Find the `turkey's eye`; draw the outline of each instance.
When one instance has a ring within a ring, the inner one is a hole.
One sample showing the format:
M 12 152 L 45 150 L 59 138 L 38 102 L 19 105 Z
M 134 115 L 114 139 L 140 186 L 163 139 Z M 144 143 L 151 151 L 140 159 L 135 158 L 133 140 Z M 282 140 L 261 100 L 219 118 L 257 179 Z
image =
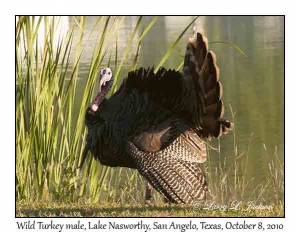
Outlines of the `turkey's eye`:
M 108 72 L 108 75 L 112 74 L 110 73 L 112 72 Z
M 101 75 L 104 75 L 106 73 L 106 69 L 104 69 L 101 71 Z

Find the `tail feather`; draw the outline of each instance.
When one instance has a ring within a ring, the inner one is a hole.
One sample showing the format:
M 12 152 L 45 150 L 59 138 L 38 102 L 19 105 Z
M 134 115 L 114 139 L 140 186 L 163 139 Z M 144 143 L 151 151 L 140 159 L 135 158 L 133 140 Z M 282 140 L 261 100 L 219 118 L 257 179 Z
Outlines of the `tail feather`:
M 190 38 L 189 40 L 189 44 L 188 44 L 186 56 L 185 65 L 189 64 L 189 59 L 191 59 L 191 58 L 188 53 L 188 49 L 192 49 L 192 53 L 195 57 L 195 59 L 198 65 L 198 69 L 201 70 L 201 68 L 205 60 L 207 54 L 208 48 L 208 41 L 206 37 L 199 33 L 197 33 L 196 36 L 196 41 L 194 41 L 194 38 Z
M 231 128 L 230 122 L 222 119 L 224 112 L 224 106 L 222 100 L 221 100 L 223 92 L 222 85 L 219 79 L 219 70 L 217 63 L 216 55 L 211 51 L 208 52 L 208 42 L 207 38 L 199 33 L 198 33 L 194 40 L 190 40 L 187 49 L 184 67 L 184 71 L 191 75 L 196 82 L 198 87 L 195 87 L 198 94 L 199 113 L 194 115 L 201 120 L 195 120 L 201 123 L 199 126 L 198 135 L 204 137 L 218 137 L 222 135 L 222 133 L 227 133 Z
M 207 106 L 208 105 L 210 105 L 214 103 L 222 98 L 223 90 L 221 82 L 218 81 L 214 87 L 209 90 L 206 90 L 204 98 L 205 98 Z
M 223 116 L 224 112 L 224 108 L 223 103 L 220 99 L 218 102 L 212 104 L 207 106 L 206 109 L 206 114 L 211 116 L 217 119 L 219 119 Z
M 227 120 L 222 120 L 220 121 L 222 126 L 222 130 L 223 134 L 227 134 L 229 131 L 230 130 L 233 128 L 234 124 L 231 122 Z
M 219 80 L 219 69 L 216 63 L 216 55 L 211 51 L 209 51 L 206 57 L 205 61 L 202 66 L 200 75 L 199 80 L 201 80 L 202 81 L 198 83 L 201 85 L 204 85 L 204 89 L 207 90 L 209 90 L 215 87 L 216 84 Z

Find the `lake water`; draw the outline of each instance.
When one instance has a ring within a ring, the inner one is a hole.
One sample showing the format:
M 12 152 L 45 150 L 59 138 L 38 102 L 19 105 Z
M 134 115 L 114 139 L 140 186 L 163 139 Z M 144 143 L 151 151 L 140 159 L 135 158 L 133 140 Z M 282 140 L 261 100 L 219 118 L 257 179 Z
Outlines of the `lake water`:
M 177 68 L 183 58 L 188 37 L 192 36 L 194 26 L 205 33 L 209 41 L 228 41 L 237 45 L 248 55 L 244 56 L 227 44 L 213 44 L 209 47 L 217 54 L 217 63 L 220 69 L 220 78 L 222 82 L 224 91 L 223 99 L 225 104 L 225 117 L 232 119 L 229 108 L 230 104 L 235 113 L 235 130 L 236 144 L 238 148 L 238 154 L 247 153 L 249 137 L 253 135 L 250 151 L 249 162 L 247 173 L 251 177 L 255 177 L 254 185 L 262 181 L 268 172 L 268 162 L 270 157 L 274 157 L 276 151 L 280 159 L 283 159 L 284 151 L 284 17 L 242 16 L 204 16 L 198 18 L 192 27 L 187 31 L 172 55 L 165 64 L 166 68 Z M 194 17 L 190 16 L 181 17 L 177 16 L 160 17 L 156 23 L 144 39 L 142 43 L 138 67 L 145 67 L 157 65 L 162 57 L 183 30 Z M 80 63 L 80 69 L 78 83 L 78 102 L 83 90 L 95 46 L 98 42 L 101 30 L 97 28 L 89 38 L 85 37 L 82 57 Z M 118 35 L 119 61 L 139 17 L 126 17 Z M 228 165 L 234 159 L 233 133 L 221 137 L 221 157 L 226 158 Z M 87 17 L 85 31 L 91 31 L 98 17 Z M 131 66 L 135 53 L 134 49 L 125 64 Z M 153 17 L 146 17 L 142 21 L 146 25 Z M 217 166 L 214 163 L 216 155 L 211 154 L 212 166 Z M 68 18 L 66 23 L 71 24 L 72 19 Z M 126 71 L 122 73 L 122 77 L 126 77 Z M 215 139 L 213 146 L 218 145 Z

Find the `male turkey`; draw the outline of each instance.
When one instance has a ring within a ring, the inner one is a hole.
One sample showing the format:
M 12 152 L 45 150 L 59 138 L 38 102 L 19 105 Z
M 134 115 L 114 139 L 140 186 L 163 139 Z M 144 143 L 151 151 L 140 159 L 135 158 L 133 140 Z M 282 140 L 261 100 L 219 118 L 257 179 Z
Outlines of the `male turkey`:
M 89 150 L 101 164 L 113 167 L 117 166 L 138 169 L 139 173 L 159 192 L 171 203 L 191 203 L 196 200 L 200 200 L 206 198 L 207 186 L 205 176 L 199 165 L 206 161 L 206 147 L 203 139 L 220 136 L 231 128 L 231 122 L 222 119 L 224 111 L 222 99 L 222 86 L 219 80 L 219 70 L 216 64 L 216 58 L 213 52 L 208 52 L 208 43 L 206 37 L 197 32 L 193 39 L 189 39 L 182 73 L 162 68 L 155 74 L 153 68 L 142 68 L 128 73 L 119 90 L 108 99 L 104 98 L 113 85 L 113 74 L 111 68 L 105 68 L 100 71 L 99 92 L 86 112 L 85 120 L 88 130 L 82 164 Z

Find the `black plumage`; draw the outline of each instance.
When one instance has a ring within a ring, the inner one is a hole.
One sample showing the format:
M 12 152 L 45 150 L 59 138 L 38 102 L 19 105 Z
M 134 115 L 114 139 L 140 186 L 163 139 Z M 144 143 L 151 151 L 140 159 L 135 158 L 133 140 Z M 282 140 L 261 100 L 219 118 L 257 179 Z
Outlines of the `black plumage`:
M 88 131 L 83 159 L 89 151 L 104 165 L 115 167 L 117 166 L 137 169 L 157 191 L 164 195 L 167 200 L 174 203 L 190 203 L 196 200 L 200 200 L 206 198 L 207 186 L 205 176 L 199 165 L 206 161 L 206 147 L 203 140 L 207 138 L 218 137 L 223 133 L 227 133 L 231 126 L 230 122 L 222 119 L 224 111 L 222 98 L 222 86 L 219 80 L 219 70 L 216 64 L 216 58 L 213 52 L 207 52 L 208 48 L 207 39 L 198 32 L 194 39 L 189 41 L 186 52 L 184 65 L 182 73 L 162 68 L 155 74 L 153 68 L 142 68 L 128 73 L 118 91 L 108 99 L 104 98 L 112 85 L 113 81 L 113 76 L 106 76 L 110 69 L 101 71 L 100 80 L 105 76 L 106 85 L 102 85 L 101 90 L 95 99 L 92 106 L 87 109 L 85 121 Z

